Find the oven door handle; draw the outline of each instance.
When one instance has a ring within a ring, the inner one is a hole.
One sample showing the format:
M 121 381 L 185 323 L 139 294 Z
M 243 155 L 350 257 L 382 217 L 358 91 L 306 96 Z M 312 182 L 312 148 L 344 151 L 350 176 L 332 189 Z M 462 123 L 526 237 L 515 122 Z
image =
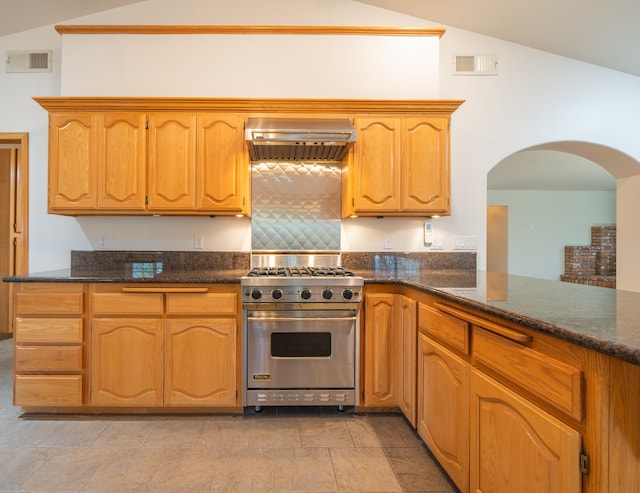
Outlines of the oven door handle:
M 358 319 L 355 317 L 341 317 L 337 318 L 327 317 L 262 317 L 256 317 L 248 316 L 247 319 L 248 321 L 257 322 L 265 321 L 282 322 L 316 322 L 320 321 L 325 322 L 345 322 L 347 321 L 352 322 Z

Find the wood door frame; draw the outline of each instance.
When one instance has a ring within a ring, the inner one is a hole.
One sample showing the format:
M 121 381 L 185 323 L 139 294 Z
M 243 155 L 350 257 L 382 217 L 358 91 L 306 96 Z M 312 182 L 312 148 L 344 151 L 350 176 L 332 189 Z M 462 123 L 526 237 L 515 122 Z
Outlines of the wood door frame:
M 0 132 L 0 148 L 17 149 L 15 174 L 11 176 L 12 187 L 15 197 L 14 226 L 10 234 L 10 241 L 15 244 L 15 254 L 14 275 L 28 275 L 28 199 L 28 158 L 29 154 L 28 133 L 10 133 Z M 10 320 L 13 321 L 13 302 L 9 307 Z M 9 298 L 13 299 L 13 285 L 9 284 Z M 8 329 L 13 332 L 13 325 Z

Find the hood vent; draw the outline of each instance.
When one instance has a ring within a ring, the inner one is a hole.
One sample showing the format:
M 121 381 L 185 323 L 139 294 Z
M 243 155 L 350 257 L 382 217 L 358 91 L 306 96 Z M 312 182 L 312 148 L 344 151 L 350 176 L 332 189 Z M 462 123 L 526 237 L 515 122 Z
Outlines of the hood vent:
M 349 149 L 356 139 L 356 131 L 352 123 L 347 119 L 303 119 L 281 118 L 250 118 L 245 127 L 245 139 L 248 143 L 250 156 L 252 161 L 274 161 L 339 162 L 343 160 Z

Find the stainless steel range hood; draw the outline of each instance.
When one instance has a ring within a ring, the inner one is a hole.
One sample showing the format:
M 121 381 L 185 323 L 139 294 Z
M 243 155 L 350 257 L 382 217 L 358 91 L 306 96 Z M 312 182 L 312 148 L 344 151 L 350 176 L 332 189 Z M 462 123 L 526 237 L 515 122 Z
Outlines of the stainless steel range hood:
M 347 119 L 312 119 L 280 118 L 250 118 L 245 127 L 245 139 L 248 143 L 251 161 L 275 161 L 338 162 L 343 160 L 350 147 L 356 141 L 356 131 L 352 123 Z

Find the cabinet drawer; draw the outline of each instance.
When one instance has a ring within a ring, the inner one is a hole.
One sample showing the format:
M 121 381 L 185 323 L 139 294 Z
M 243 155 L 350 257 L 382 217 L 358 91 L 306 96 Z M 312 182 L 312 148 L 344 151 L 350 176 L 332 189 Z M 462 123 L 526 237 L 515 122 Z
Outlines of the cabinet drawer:
M 507 379 L 558 409 L 579 420 L 582 420 L 582 374 L 581 370 L 534 350 L 475 326 L 473 326 L 473 356 L 476 361 L 498 372 L 502 377 Z
M 15 365 L 16 371 L 78 371 L 82 370 L 82 347 L 78 346 L 15 346 Z
M 112 292 L 99 292 L 93 294 L 92 298 L 93 312 L 94 315 L 163 315 L 163 293 L 134 293 Z
M 81 343 L 83 339 L 83 320 L 80 318 L 25 318 L 17 317 L 15 325 L 15 343 Z
M 16 315 L 43 315 L 47 314 L 52 315 L 62 314 L 75 315 L 81 315 L 83 312 L 83 292 L 53 292 L 23 291 L 22 287 L 20 292 L 16 293 L 15 297 L 16 303 Z
M 213 315 L 236 315 L 236 293 L 214 293 L 206 292 L 204 293 L 166 293 L 166 311 L 167 315 L 176 315 L 189 314 L 198 315 L 202 314 Z
M 466 321 L 442 312 L 425 304 L 420 304 L 419 308 L 418 321 L 419 331 L 434 337 L 454 348 L 459 350 L 465 354 L 469 354 L 469 344 L 470 324 Z
M 82 375 L 15 375 L 14 404 L 18 406 L 78 406 L 82 405 Z

